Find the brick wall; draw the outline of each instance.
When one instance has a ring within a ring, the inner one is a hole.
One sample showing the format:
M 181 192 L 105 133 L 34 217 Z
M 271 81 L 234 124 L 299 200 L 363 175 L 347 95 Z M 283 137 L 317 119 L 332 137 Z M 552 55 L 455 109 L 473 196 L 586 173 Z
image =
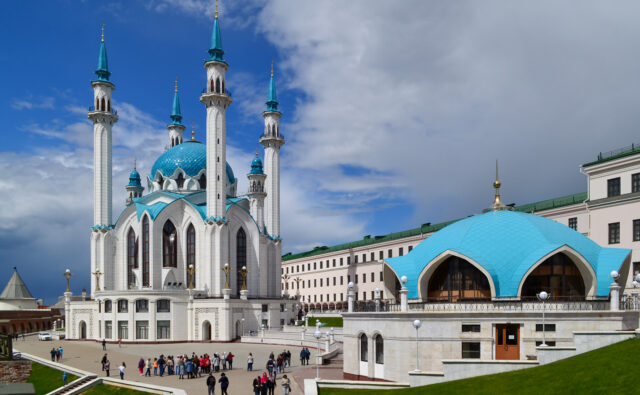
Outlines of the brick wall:
M 32 372 L 31 361 L 25 360 L 17 360 L 15 361 L 0 361 L 0 384 L 9 383 L 19 383 L 26 382 Z

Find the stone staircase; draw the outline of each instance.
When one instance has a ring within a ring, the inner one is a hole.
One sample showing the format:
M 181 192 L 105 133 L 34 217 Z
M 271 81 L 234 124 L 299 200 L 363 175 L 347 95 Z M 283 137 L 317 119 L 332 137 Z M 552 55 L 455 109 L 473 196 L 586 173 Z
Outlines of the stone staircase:
M 76 394 L 81 392 L 99 383 L 100 380 L 98 379 L 97 375 L 88 375 L 80 378 L 74 381 L 47 394 L 48 395 L 65 395 Z

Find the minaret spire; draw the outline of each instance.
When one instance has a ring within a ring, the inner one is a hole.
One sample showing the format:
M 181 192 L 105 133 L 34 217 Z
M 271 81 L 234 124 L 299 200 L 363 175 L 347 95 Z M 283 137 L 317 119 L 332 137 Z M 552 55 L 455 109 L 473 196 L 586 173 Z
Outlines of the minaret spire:
M 104 37 L 104 29 L 105 25 L 103 22 L 101 30 L 101 44 L 100 49 L 97 70 L 96 68 L 95 74 L 98 76 L 97 81 L 109 82 L 109 78 L 111 73 L 109 72 L 108 67 L 107 55 Z
M 496 158 L 496 177 L 493 186 L 495 190 L 495 194 L 494 201 L 489 210 L 491 211 L 510 210 L 511 208 L 503 204 L 501 200 L 500 191 L 501 183 L 499 179 L 499 172 L 498 161 Z
M 222 48 L 222 42 L 219 23 L 218 16 L 218 4 L 216 0 L 216 9 L 213 29 L 211 38 L 210 49 L 208 50 L 209 56 L 208 61 L 215 61 L 224 62 L 223 56 L 224 52 Z
M 170 133 L 169 134 L 170 141 L 169 146 L 173 147 L 183 142 L 183 133 L 186 128 L 182 123 L 182 118 L 179 98 L 178 93 L 178 78 L 176 74 L 174 92 L 174 96 L 173 100 L 172 111 L 170 117 L 172 121 L 170 123 L 167 127 Z
M 271 68 L 269 88 L 268 99 L 266 103 L 267 107 L 266 111 L 268 112 L 271 111 L 278 112 L 278 105 L 276 89 L 275 83 L 274 72 L 274 61 L 272 60 L 271 64 Z

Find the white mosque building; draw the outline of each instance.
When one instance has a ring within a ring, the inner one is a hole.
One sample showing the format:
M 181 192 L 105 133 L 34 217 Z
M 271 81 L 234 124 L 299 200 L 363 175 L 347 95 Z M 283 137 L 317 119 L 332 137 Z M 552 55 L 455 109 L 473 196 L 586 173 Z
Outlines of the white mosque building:
M 95 81 L 90 82 L 94 92 L 94 105 L 87 114 L 94 124 L 94 225 L 91 229 L 91 296 L 89 300 L 75 301 L 67 291 L 65 301 L 68 338 L 119 340 L 126 342 L 206 340 L 230 341 L 249 330 L 256 330 L 262 326 L 279 327 L 293 317 L 295 300 L 282 298 L 280 283 L 281 258 L 280 219 L 280 148 L 285 142 L 279 127 L 280 116 L 272 68 L 266 111 L 262 113 L 266 126 L 260 140 L 265 152 L 264 166 L 257 153 L 248 173 L 249 191 L 244 195 L 238 195 L 236 176 L 226 160 L 226 110 L 233 101 L 224 81 L 229 64 L 224 59 L 217 10 L 208 57 L 204 64 L 206 88 L 199 98 L 206 108 L 206 139 L 205 143 L 185 138 L 177 86 L 169 126 L 169 148 L 159 156 L 146 179 L 148 193 L 144 195 L 140 175 L 135 168 L 129 177 L 127 206 L 114 222 L 112 214 L 112 127 L 119 119 L 111 104 L 115 84 L 110 79 L 103 33 Z

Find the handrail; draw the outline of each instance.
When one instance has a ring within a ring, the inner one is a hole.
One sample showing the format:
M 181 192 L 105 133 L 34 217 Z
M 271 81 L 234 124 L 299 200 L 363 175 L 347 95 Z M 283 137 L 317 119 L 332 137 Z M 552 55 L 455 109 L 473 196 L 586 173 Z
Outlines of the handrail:
M 117 111 L 115 109 L 107 110 L 108 111 L 101 110 L 97 110 L 96 111 L 95 106 L 89 106 L 88 109 L 89 112 L 97 112 L 95 111 L 110 113 L 116 115 L 117 115 Z

